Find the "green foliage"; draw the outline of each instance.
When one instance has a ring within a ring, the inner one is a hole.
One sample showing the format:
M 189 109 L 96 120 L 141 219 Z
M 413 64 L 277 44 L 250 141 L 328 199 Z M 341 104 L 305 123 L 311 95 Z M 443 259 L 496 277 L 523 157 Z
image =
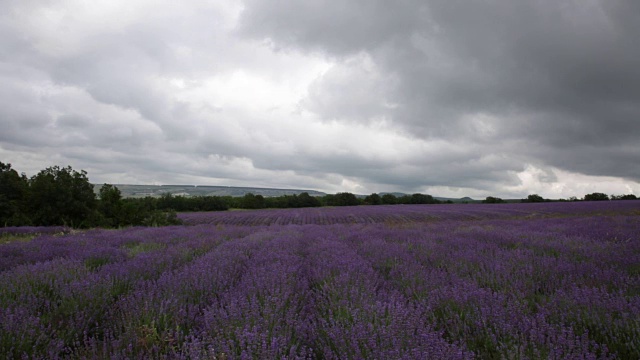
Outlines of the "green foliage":
M 486 199 L 481 202 L 486 203 L 493 204 L 498 203 L 504 203 L 506 202 L 502 199 L 497 197 L 493 197 L 489 196 L 490 197 L 486 197 Z
M 149 212 L 147 217 L 144 218 L 141 225 L 153 227 L 162 226 L 165 222 L 166 217 L 164 213 L 163 212 L 158 210 L 154 210 L 154 211 Z
M 637 200 L 638 198 L 633 194 L 626 194 L 624 195 L 613 195 L 611 196 L 611 200 Z
M 596 193 L 593 193 L 585 195 L 584 200 L 587 201 L 605 201 L 609 200 L 609 196 L 603 193 L 599 193 L 595 192 Z
M 164 211 L 173 210 L 180 212 L 195 211 L 220 211 L 227 210 L 233 203 L 233 198 L 229 197 L 207 196 L 195 196 L 191 197 L 177 196 L 173 196 L 170 192 L 158 198 L 147 197 L 143 198 L 128 198 L 123 200 L 126 203 L 134 204 L 149 211 L 155 209 Z
M 286 195 L 274 197 L 269 197 L 265 198 L 265 207 L 270 208 L 294 208 L 313 207 L 317 207 L 321 206 L 320 200 L 316 197 L 310 196 L 306 191 L 300 194 Z
M 0 161 L 0 226 L 12 226 L 25 224 L 29 224 L 28 218 L 25 213 L 26 211 L 25 206 L 28 193 L 28 180 L 24 174 L 20 175 L 11 168 L 11 164 L 5 164 Z
M 374 193 L 370 195 L 366 197 L 365 196 L 364 202 L 365 204 L 370 205 L 381 205 L 382 203 L 382 199 L 378 194 Z
M 346 192 L 341 192 L 343 193 L 338 193 L 334 195 L 326 195 L 323 199 L 326 206 L 351 206 L 360 205 L 360 201 L 358 199 L 354 194 Z
M 118 227 L 124 225 L 127 219 L 123 217 L 123 206 L 121 192 L 117 187 L 109 184 L 104 184 L 99 191 L 99 199 L 100 197 L 98 208 L 102 216 L 102 225 L 106 227 Z
M 397 203 L 397 199 L 395 195 L 391 194 L 384 194 L 381 198 L 382 204 L 388 205 L 392 205 Z
M 539 202 L 545 202 L 545 199 L 541 196 L 537 194 L 531 194 L 529 195 L 528 195 L 527 199 L 522 200 L 522 202 L 536 203 Z
M 270 197 L 249 193 L 241 197 L 221 196 L 195 196 L 191 197 L 175 196 L 169 193 L 163 195 L 159 198 L 145 197 L 147 198 L 134 198 L 124 199 L 125 202 L 134 203 L 149 210 L 155 209 L 164 211 L 173 210 L 180 212 L 195 211 L 224 211 L 230 208 L 243 209 L 284 208 L 318 207 L 322 205 L 320 198 L 309 195 L 306 191 L 299 194 Z
M 181 220 L 177 217 L 176 211 L 172 209 L 159 209 L 157 205 L 157 199 L 149 198 L 140 199 L 127 199 L 121 200 L 120 213 L 115 215 L 119 226 L 150 226 L 155 227 L 159 226 L 176 225 L 181 224 Z
M 164 213 L 165 217 L 165 221 L 161 224 L 162 226 L 169 225 L 181 225 L 182 221 L 177 217 L 177 215 L 176 211 L 172 209 Z
M 315 197 L 310 196 L 307 192 L 303 192 L 296 197 L 296 195 L 291 196 L 294 200 L 293 203 L 294 207 L 317 207 L 321 205 L 319 200 Z
M 434 198 L 430 195 L 423 194 L 417 193 L 400 197 L 397 201 L 402 204 L 438 204 L 442 202 Z
M 241 203 L 241 208 L 248 209 L 260 209 L 265 207 L 265 198 L 261 195 L 255 195 L 251 193 L 249 193 L 243 196 Z
M 22 226 L 26 225 L 47 226 L 64 225 L 77 228 L 98 227 L 118 227 L 134 225 L 162 226 L 182 223 L 172 207 L 182 198 L 174 198 L 169 194 L 160 200 L 150 198 L 131 201 L 124 200 L 119 189 L 111 184 L 104 184 L 99 191 L 99 200 L 95 195 L 93 185 L 89 183 L 86 171 L 74 171 L 70 166 L 62 168 L 57 166 L 46 168 L 30 179 L 24 175 L 20 175 L 7 164 L 0 162 L 0 226 Z M 213 207 L 210 202 L 199 200 L 203 208 L 226 208 L 226 204 L 216 199 L 217 203 Z
M 70 167 L 62 168 L 55 166 L 43 170 L 30 179 L 29 206 L 32 220 L 35 224 L 47 226 L 60 225 L 66 225 L 74 227 L 87 227 L 92 225 L 90 221 L 96 217 L 97 202 L 93 187 L 89 182 L 86 171 L 77 172 Z

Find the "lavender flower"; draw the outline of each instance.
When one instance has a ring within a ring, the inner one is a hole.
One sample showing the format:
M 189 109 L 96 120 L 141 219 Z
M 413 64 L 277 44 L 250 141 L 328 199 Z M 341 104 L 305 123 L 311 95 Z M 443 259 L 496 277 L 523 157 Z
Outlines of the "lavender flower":
M 392 206 L 275 210 L 182 215 L 190 226 L 96 230 L 74 233 L 41 235 L 29 241 L 0 244 L 0 355 L 5 358 L 28 358 L 287 359 L 488 359 L 601 359 L 640 358 L 640 220 L 637 215 L 640 201 L 485 205 Z

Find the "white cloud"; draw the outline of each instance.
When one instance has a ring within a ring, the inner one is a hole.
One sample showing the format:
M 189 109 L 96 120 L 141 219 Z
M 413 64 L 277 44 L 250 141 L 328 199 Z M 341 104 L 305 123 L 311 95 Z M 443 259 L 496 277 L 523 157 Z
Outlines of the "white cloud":
M 525 169 L 517 174 L 521 181 L 519 185 L 507 188 L 508 192 L 512 194 L 535 193 L 547 198 L 553 199 L 574 197 L 581 198 L 586 194 L 600 192 L 611 195 L 616 195 L 633 193 L 637 194 L 640 190 L 640 184 L 634 181 L 606 176 L 591 176 L 567 171 L 552 167 L 539 167 L 529 164 Z

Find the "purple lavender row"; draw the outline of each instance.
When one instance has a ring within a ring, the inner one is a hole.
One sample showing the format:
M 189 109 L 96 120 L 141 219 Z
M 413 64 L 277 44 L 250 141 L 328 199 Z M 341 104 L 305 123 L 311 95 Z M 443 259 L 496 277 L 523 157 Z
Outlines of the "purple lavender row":
M 417 222 L 428 222 L 446 220 L 473 220 L 545 218 L 563 216 L 594 215 L 637 215 L 640 211 L 640 200 L 636 201 L 578 202 L 494 204 L 459 204 L 437 205 L 398 205 L 287 209 L 274 209 L 247 211 L 182 213 L 178 216 L 186 225 L 203 224 L 219 224 L 243 226 L 247 225 L 260 226 L 264 225 L 313 224 L 321 225 L 344 224 L 363 224 L 378 223 L 393 224 Z
M 253 253 L 241 278 L 236 285 L 224 292 L 204 310 L 199 326 L 202 341 L 208 343 L 214 351 L 213 355 L 223 358 L 227 357 L 235 359 L 303 359 L 312 358 L 313 353 L 312 346 L 306 333 L 306 324 L 303 320 L 310 310 L 310 304 L 308 278 L 305 263 L 306 246 L 297 232 L 282 229 L 260 234 L 260 247 Z
M 157 357 L 162 355 L 177 354 L 177 349 L 188 339 L 198 318 L 202 316 L 202 308 L 217 297 L 221 291 L 233 286 L 246 267 L 246 263 L 257 244 L 243 243 L 237 238 L 238 244 L 226 242 L 198 259 L 187 266 L 171 271 L 165 271 L 158 279 L 150 279 L 139 284 L 127 294 L 119 299 L 108 312 L 108 320 L 105 325 L 106 337 L 89 337 L 84 340 L 86 346 L 117 357 L 126 358 L 134 358 Z
M 23 264 L 5 272 L 0 280 L 0 330 L 1 336 L 0 353 L 12 354 L 16 357 L 34 350 L 42 354 L 47 353 L 47 358 L 54 358 L 51 354 L 68 354 L 83 338 L 103 336 L 106 330 L 104 324 L 111 321 L 109 311 L 117 303 L 118 299 L 137 288 L 139 284 L 157 278 L 166 272 L 183 266 L 220 243 L 221 239 L 202 232 L 201 228 L 195 227 L 191 229 L 183 229 L 178 233 L 173 229 L 135 229 L 125 232 L 108 231 L 80 234 L 66 238 L 66 242 L 57 245 L 61 247 L 68 246 L 73 248 L 63 252 L 66 256 L 32 264 Z
M 35 253 L 4 253 L 5 259 L 20 258 L 0 276 L 0 353 L 11 358 L 218 358 L 241 359 L 276 358 L 578 358 L 592 359 L 639 358 L 640 276 L 640 219 L 636 216 L 604 216 L 455 221 L 445 220 L 424 223 L 378 224 L 235 226 L 201 226 L 90 232 L 35 241 L 47 255 L 37 255 L 38 248 L 21 243 Z
M 5 244 L 0 244 L 0 272 L 25 264 L 32 264 L 61 258 L 74 259 L 87 262 L 88 266 L 95 266 L 122 261 L 136 254 L 166 248 L 187 240 L 192 241 L 207 240 L 207 236 L 201 234 L 210 232 L 209 228 L 202 230 L 198 227 L 188 230 L 181 227 L 147 228 L 132 228 L 120 230 L 93 230 L 60 236 L 43 235 L 28 242 L 16 242 Z M 221 232 L 228 238 L 236 237 L 240 234 L 247 234 L 251 229 L 225 229 Z
M 310 241 L 308 265 L 310 272 L 314 310 L 308 320 L 311 337 L 322 358 L 333 359 L 367 359 L 371 358 L 386 359 L 468 359 L 473 358 L 473 354 L 457 344 L 446 341 L 442 336 L 442 331 L 434 328 L 433 323 L 426 321 L 421 307 L 411 302 L 398 291 L 393 288 L 383 276 L 376 272 L 375 265 L 365 259 L 344 239 L 360 232 L 362 229 L 341 226 L 333 228 L 307 227 L 306 232 L 314 241 Z
M 513 231 L 518 226 L 501 221 L 484 223 L 472 229 L 461 229 L 448 235 L 447 228 L 441 225 L 433 228 L 433 236 L 416 230 L 414 242 L 397 238 L 397 232 L 371 228 L 358 234 L 368 254 L 375 254 L 376 236 L 391 239 L 396 244 L 379 244 L 378 259 L 374 262 L 381 272 L 392 279 L 408 296 L 416 298 L 432 309 L 441 327 L 445 327 L 450 337 L 466 339 L 468 345 L 484 357 L 509 356 L 517 353 L 522 358 L 554 357 L 607 358 L 607 347 L 626 358 L 636 357 L 639 351 L 633 349 L 633 333 L 638 331 L 638 326 L 628 320 L 638 316 L 638 279 L 627 272 L 628 259 L 638 256 L 637 235 L 634 247 L 624 247 L 628 254 L 620 254 L 621 245 L 608 246 L 608 253 L 585 253 L 586 249 L 598 249 L 603 242 L 585 237 L 595 229 L 586 229 L 578 245 L 572 237 L 559 246 L 548 236 L 558 236 L 553 232 L 541 232 L 532 238 L 529 231 L 516 232 L 495 230 L 496 224 Z M 609 300 L 586 311 L 587 307 L 574 305 L 584 301 L 562 295 L 563 302 L 573 309 L 560 307 L 556 300 L 564 289 L 581 289 L 604 285 L 614 293 L 604 292 Z M 615 237 L 638 234 L 638 218 L 629 229 L 619 229 Z M 571 321 L 558 317 L 557 308 L 570 315 Z M 574 229 L 576 224 L 565 220 L 563 225 Z M 540 229 L 545 223 L 537 222 L 530 227 Z M 473 294 L 468 300 L 458 297 L 462 294 Z M 465 322 L 457 321 L 459 314 L 464 314 Z M 603 320 L 612 318 L 618 321 L 613 324 Z M 415 254 L 415 259 L 407 255 L 407 251 Z M 620 346 L 620 338 L 629 346 Z M 567 323 L 573 323 L 572 327 L 561 326 Z M 455 224 L 448 224 L 450 230 L 455 228 Z M 512 344 L 504 343 L 510 337 Z
M 289 249 L 292 243 L 285 237 L 275 239 L 276 233 L 270 232 L 262 233 L 258 232 L 243 239 L 225 243 L 190 265 L 177 271 L 164 273 L 157 281 L 147 281 L 142 286 L 121 299 L 115 308 L 119 310 L 113 313 L 108 337 L 101 339 L 87 339 L 85 348 L 92 348 L 116 358 L 164 357 L 180 358 L 306 358 L 304 346 L 296 342 L 291 321 L 295 322 L 302 299 L 298 295 L 306 286 L 295 286 L 298 279 L 297 256 L 281 249 Z

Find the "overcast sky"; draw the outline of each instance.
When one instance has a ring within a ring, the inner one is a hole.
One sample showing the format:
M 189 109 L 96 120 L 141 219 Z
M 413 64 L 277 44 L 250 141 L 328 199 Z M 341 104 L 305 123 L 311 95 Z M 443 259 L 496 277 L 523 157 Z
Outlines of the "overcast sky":
M 365 194 L 385 191 L 420 192 L 438 196 L 519 198 L 534 193 L 551 198 L 579 197 L 594 191 L 610 194 L 640 193 L 640 0 L 487 0 L 467 1 L 445 0 L 252 0 L 238 1 L 166 0 L 0 0 L 0 160 L 31 176 L 52 164 L 86 170 L 92 183 L 224 185 L 312 189 L 329 192 L 346 191 Z

